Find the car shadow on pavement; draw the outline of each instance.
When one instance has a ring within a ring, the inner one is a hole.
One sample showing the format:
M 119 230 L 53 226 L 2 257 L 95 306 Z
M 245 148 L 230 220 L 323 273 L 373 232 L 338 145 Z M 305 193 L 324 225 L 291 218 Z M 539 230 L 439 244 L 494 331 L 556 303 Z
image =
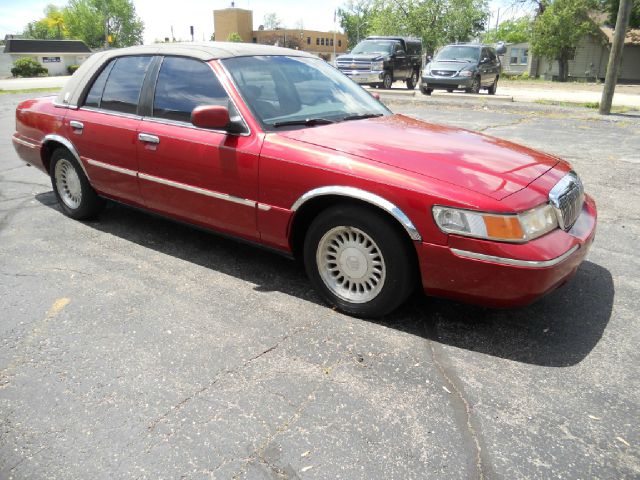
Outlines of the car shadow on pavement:
M 398 311 L 384 318 L 370 321 L 439 343 L 519 362 L 550 367 L 564 367 L 577 364 L 587 356 L 600 340 L 611 316 L 614 297 L 614 284 L 610 272 L 601 266 L 585 260 L 569 283 L 527 307 L 501 310 L 478 307 L 447 300 L 427 297 L 418 292 Z M 255 290 L 263 292 L 278 291 L 318 304 L 323 304 L 308 281 L 303 268 L 298 264 L 270 251 L 252 246 L 122 205 L 110 202 L 97 221 L 84 222 L 87 226 L 167 255 L 253 283 Z M 42 204 L 60 211 L 52 192 L 37 194 L 36 199 Z

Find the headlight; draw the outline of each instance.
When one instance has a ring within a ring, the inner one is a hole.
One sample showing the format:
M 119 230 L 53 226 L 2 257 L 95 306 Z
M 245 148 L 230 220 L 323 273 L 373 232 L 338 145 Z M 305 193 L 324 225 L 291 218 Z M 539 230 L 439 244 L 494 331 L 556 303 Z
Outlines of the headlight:
M 371 63 L 371 70 L 374 71 L 379 71 L 384 69 L 384 61 L 376 61 Z
M 533 209 L 517 214 L 498 214 L 472 211 L 440 206 L 434 206 L 432 210 L 435 222 L 443 232 L 497 241 L 518 242 L 523 242 L 534 239 L 543 235 L 558 227 L 557 217 L 553 208 L 548 204 L 543 204 Z
M 473 76 L 473 72 L 470 70 L 463 70 L 459 72 L 459 76 L 462 77 L 471 77 Z
M 428 64 L 424 67 L 423 72 L 424 75 L 429 75 L 431 72 L 431 66 L 432 65 Z

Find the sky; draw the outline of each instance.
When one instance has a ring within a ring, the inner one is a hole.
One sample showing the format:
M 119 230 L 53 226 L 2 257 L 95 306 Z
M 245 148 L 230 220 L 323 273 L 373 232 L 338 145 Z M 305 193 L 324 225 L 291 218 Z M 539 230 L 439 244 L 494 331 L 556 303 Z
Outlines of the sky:
M 133 0 L 138 14 L 145 23 L 144 42 L 148 43 L 171 36 L 171 25 L 174 29 L 174 35 L 177 39 L 190 40 L 189 26 L 194 25 L 196 40 L 208 40 L 213 32 L 213 10 L 231 6 L 231 0 L 180 0 L 176 2 L 165 2 L 157 0 Z M 262 24 L 265 14 L 274 11 L 283 22 L 284 26 L 293 28 L 301 21 L 306 29 L 326 31 L 334 28 L 333 17 L 335 9 L 345 2 L 342 0 L 322 0 L 318 1 L 298 0 L 235 0 L 235 7 L 253 10 L 254 28 Z M 20 33 L 27 23 L 43 17 L 43 11 L 47 4 L 65 5 L 67 1 L 51 0 L 0 0 L 0 38 L 4 38 L 5 34 Z M 513 9 L 508 8 L 509 0 L 491 0 L 490 4 L 492 12 L 492 25 L 495 25 L 497 11 L 500 9 L 500 20 L 515 16 Z M 169 3 L 172 7 L 162 7 Z

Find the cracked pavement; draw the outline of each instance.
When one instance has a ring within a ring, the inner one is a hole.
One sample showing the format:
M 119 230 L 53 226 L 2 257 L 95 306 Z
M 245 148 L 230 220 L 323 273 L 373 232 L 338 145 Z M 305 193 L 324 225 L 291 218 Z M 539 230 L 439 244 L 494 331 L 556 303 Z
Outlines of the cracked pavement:
M 638 313 L 640 309 L 637 244 L 640 233 L 640 119 L 628 115 L 602 119 L 581 111 L 555 108 L 396 103 L 393 110 L 432 121 L 473 129 L 550 152 L 571 161 L 599 205 L 599 233 L 589 257 L 569 284 L 529 307 L 516 310 L 489 310 L 416 295 L 398 312 L 378 322 L 350 318 L 323 306 L 299 265 L 274 254 L 117 205 L 110 205 L 98 221 L 82 223 L 65 218 L 56 206 L 47 177 L 19 161 L 11 145 L 14 106 L 29 95 L 11 94 L 0 97 L 0 450 L 0 479 L 148 478 L 285 479 L 462 479 L 637 478 L 640 474 L 638 418 L 640 398 Z

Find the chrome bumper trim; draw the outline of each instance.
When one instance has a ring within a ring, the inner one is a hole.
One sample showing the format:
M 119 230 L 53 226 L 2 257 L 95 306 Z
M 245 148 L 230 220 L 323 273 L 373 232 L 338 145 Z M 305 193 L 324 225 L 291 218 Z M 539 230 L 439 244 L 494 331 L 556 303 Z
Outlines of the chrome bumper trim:
M 34 149 L 40 147 L 40 145 L 29 142 L 13 136 L 12 139 L 14 142 L 24 146 L 28 148 Z
M 579 249 L 580 245 L 575 245 L 565 253 L 553 259 L 542 261 L 522 260 L 495 256 L 462 250 L 452 248 L 451 250 L 455 255 L 476 260 L 481 260 L 504 265 L 517 266 L 536 268 L 544 268 L 554 266 L 560 263 L 566 259 Z

